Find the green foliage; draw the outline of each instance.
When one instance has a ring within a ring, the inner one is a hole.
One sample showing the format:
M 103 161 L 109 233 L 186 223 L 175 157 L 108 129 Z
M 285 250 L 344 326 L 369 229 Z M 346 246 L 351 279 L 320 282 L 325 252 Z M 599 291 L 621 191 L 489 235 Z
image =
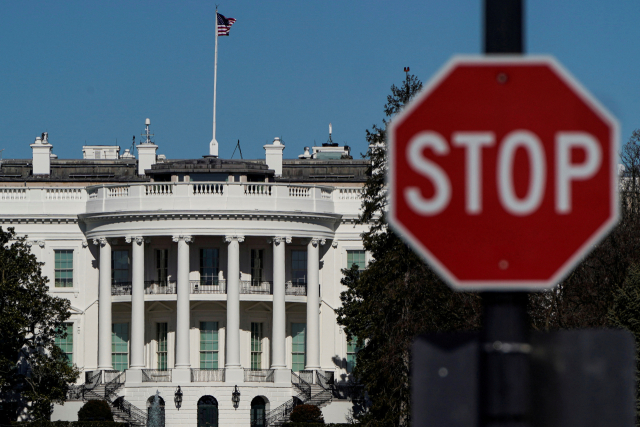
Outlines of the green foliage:
M 614 292 L 614 297 L 613 304 L 608 314 L 608 319 L 611 326 L 628 329 L 634 335 L 636 344 L 636 352 L 640 347 L 640 264 L 634 264 L 629 270 L 628 274 L 623 286 Z M 636 389 L 636 412 L 640 415 L 640 377 L 637 372 L 640 372 L 640 358 L 637 354 Z M 640 426 L 640 417 L 639 415 L 636 424 Z
M 317 406 L 308 404 L 304 404 L 295 406 L 291 413 L 290 418 L 291 423 L 303 423 L 308 426 L 308 423 L 312 423 L 324 425 L 324 420 L 321 411 Z
M 3 405 L 0 414 L 0 424 L 7 424 L 17 418 L 16 412 L 29 403 L 28 410 L 32 419 L 47 419 L 51 412 L 53 403 L 64 403 L 69 385 L 77 379 L 79 372 L 76 368 L 69 365 L 64 354 L 54 343 L 57 332 L 68 318 L 70 305 L 68 300 L 48 295 L 48 279 L 41 274 L 41 265 L 31 253 L 24 237 L 17 237 L 13 228 L 9 228 L 6 232 L 0 226 L 0 400 L 14 404 Z
M 342 307 L 337 310 L 338 322 L 345 327 L 348 338 L 357 337 L 362 348 L 358 354 L 354 375 L 365 387 L 369 401 L 367 411 L 356 416 L 361 423 L 372 426 L 406 426 L 410 424 L 409 385 L 410 348 L 414 336 L 422 333 L 478 329 L 481 316 L 481 302 L 478 295 L 452 292 L 436 275 L 387 225 L 385 214 L 387 203 L 385 181 L 387 162 L 385 139 L 387 120 L 404 106 L 423 86 L 416 76 L 408 75 L 400 87 L 392 86 L 384 110 L 387 117 L 381 127 L 374 125 L 371 131 L 366 131 L 370 148 L 365 156 L 371 160 L 370 177 L 364 187 L 362 212 L 358 223 L 370 225 L 370 230 L 362 235 L 364 247 L 373 259 L 365 271 L 358 271 L 356 266 L 342 271 L 345 275 L 342 282 L 348 289 L 341 294 Z
M 100 400 L 90 400 L 84 404 L 78 412 L 78 421 L 113 421 L 113 417 L 111 409 L 109 405 L 106 401 Z

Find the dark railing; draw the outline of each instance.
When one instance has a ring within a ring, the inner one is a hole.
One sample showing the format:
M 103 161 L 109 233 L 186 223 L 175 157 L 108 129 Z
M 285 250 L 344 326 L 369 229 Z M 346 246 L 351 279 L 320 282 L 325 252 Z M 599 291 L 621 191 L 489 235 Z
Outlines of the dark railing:
M 251 280 L 249 281 L 244 280 L 240 281 L 240 291 L 241 294 L 264 294 L 268 295 L 272 294 L 272 282 L 268 281 L 255 281 Z
M 176 281 L 155 281 L 145 281 L 145 294 L 176 294 Z
M 109 383 L 113 380 L 121 377 L 123 378 L 122 382 L 124 382 L 124 377 L 125 373 L 121 371 L 115 370 L 104 370 L 103 373 L 103 381 L 105 384 Z
M 191 382 L 225 382 L 225 369 L 212 369 L 208 370 L 204 369 L 197 369 L 191 368 Z
M 142 369 L 142 382 L 171 382 L 171 370 L 147 369 Z
M 265 421 L 265 425 L 270 426 L 275 425 L 276 422 L 280 422 L 287 419 L 290 414 L 295 406 L 300 403 L 300 399 L 293 398 L 276 408 L 270 411 L 266 414 Z
M 114 295 L 131 295 L 132 291 L 132 283 L 130 282 L 114 282 L 116 281 L 112 282 L 111 294 Z
M 91 390 L 92 389 L 96 387 L 101 381 L 101 376 L 102 372 L 99 370 L 95 371 L 89 371 L 85 372 L 85 389 Z
M 307 294 L 307 286 L 306 282 L 292 281 L 288 281 L 290 282 L 286 282 L 285 291 L 285 295 L 306 296 Z
M 226 294 L 226 281 L 218 279 L 202 279 L 200 280 L 194 280 L 190 281 L 191 291 L 192 294 Z
M 311 396 L 311 387 L 309 383 L 300 376 L 295 373 L 296 372 L 291 371 L 291 381 L 294 386 L 298 389 L 301 394 L 301 400 L 303 401 L 308 400 Z
M 135 420 L 136 425 L 147 426 L 147 413 L 139 408 L 133 405 L 122 397 L 117 397 L 111 403 L 114 408 L 128 416 L 129 420 Z M 131 422 L 130 425 L 134 425 Z
M 244 371 L 244 382 L 274 382 L 274 369 L 262 369 L 256 370 L 245 368 Z
M 328 371 L 322 371 L 318 370 L 316 373 L 316 383 L 321 386 L 325 390 L 330 390 L 333 388 L 334 380 L 334 372 Z

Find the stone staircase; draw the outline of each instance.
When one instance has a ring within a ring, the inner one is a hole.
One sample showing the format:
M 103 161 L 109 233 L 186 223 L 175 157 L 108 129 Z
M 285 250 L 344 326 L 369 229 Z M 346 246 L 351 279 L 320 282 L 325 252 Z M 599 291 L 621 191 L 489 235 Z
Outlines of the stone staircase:
M 309 383 L 303 380 L 292 371 L 292 384 L 300 393 L 289 401 L 268 413 L 266 422 L 268 426 L 280 426 L 289 421 L 291 412 L 296 405 L 301 404 L 307 404 L 314 405 L 320 408 L 327 406 L 332 401 L 333 393 L 331 389 L 326 385 L 323 387 L 318 379 L 318 383 Z

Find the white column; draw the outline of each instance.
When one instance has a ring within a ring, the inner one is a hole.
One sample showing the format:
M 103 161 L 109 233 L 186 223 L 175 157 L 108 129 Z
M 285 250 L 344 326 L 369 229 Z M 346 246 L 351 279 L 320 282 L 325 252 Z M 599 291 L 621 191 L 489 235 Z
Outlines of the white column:
M 187 369 L 191 367 L 190 358 L 190 343 L 189 339 L 190 325 L 190 291 L 189 274 L 190 270 L 189 255 L 189 245 L 193 240 L 191 236 L 173 236 L 173 241 L 178 243 L 177 284 L 177 313 L 175 347 L 175 368 L 180 369 L 182 368 Z
M 275 369 L 286 369 L 286 321 L 285 298 L 285 243 L 291 243 L 291 237 L 276 237 L 272 239 L 273 247 L 273 311 L 272 334 L 272 360 L 271 367 Z
M 325 239 L 312 238 L 307 246 L 307 312 L 306 335 L 306 365 L 305 369 L 310 370 L 320 369 L 320 359 L 319 306 L 320 301 L 319 294 L 319 246 L 325 243 Z
M 240 303 L 239 299 L 240 289 L 239 277 L 240 273 L 239 262 L 239 243 L 244 242 L 244 236 L 225 236 L 225 240 L 228 244 L 227 267 L 227 313 L 226 336 L 226 380 L 234 382 L 242 382 L 243 379 L 242 368 L 240 361 L 240 332 L 239 328 L 240 312 Z
M 111 267 L 111 246 L 105 237 L 92 240 L 94 244 L 99 245 L 100 249 L 99 270 L 99 297 L 98 338 L 98 369 L 103 370 L 112 370 L 112 326 Z
M 126 237 L 127 243 L 132 243 L 132 285 L 131 328 L 130 355 L 131 359 L 130 364 L 130 369 L 141 369 L 145 367 L 144 354 L 145 307 L 144 294 L 144 239 L 140 236 L 135 237 Z

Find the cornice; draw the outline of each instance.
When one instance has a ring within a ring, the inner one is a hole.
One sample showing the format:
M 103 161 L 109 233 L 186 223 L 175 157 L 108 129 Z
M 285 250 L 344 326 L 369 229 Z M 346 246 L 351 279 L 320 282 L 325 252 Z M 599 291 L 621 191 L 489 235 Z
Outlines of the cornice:
M 53 215 L 0 215 L 0 224 L 77 224 L 79 221 L 78 215 L 61 215 L 57 216 Z
M 230 211 L 222 212 L 200 211 L 185 212 L 149 211 L 138 211 L 135 212 L 86 213 L 78 215 L 79 220 L 86 223 L 104 221 L 149 221 L 172 220 L 213 220 L 280 221 L 319 219 L 332 222 L 340 221 L 344 215 L 333 213 L 293 212 L 267 211 Z

